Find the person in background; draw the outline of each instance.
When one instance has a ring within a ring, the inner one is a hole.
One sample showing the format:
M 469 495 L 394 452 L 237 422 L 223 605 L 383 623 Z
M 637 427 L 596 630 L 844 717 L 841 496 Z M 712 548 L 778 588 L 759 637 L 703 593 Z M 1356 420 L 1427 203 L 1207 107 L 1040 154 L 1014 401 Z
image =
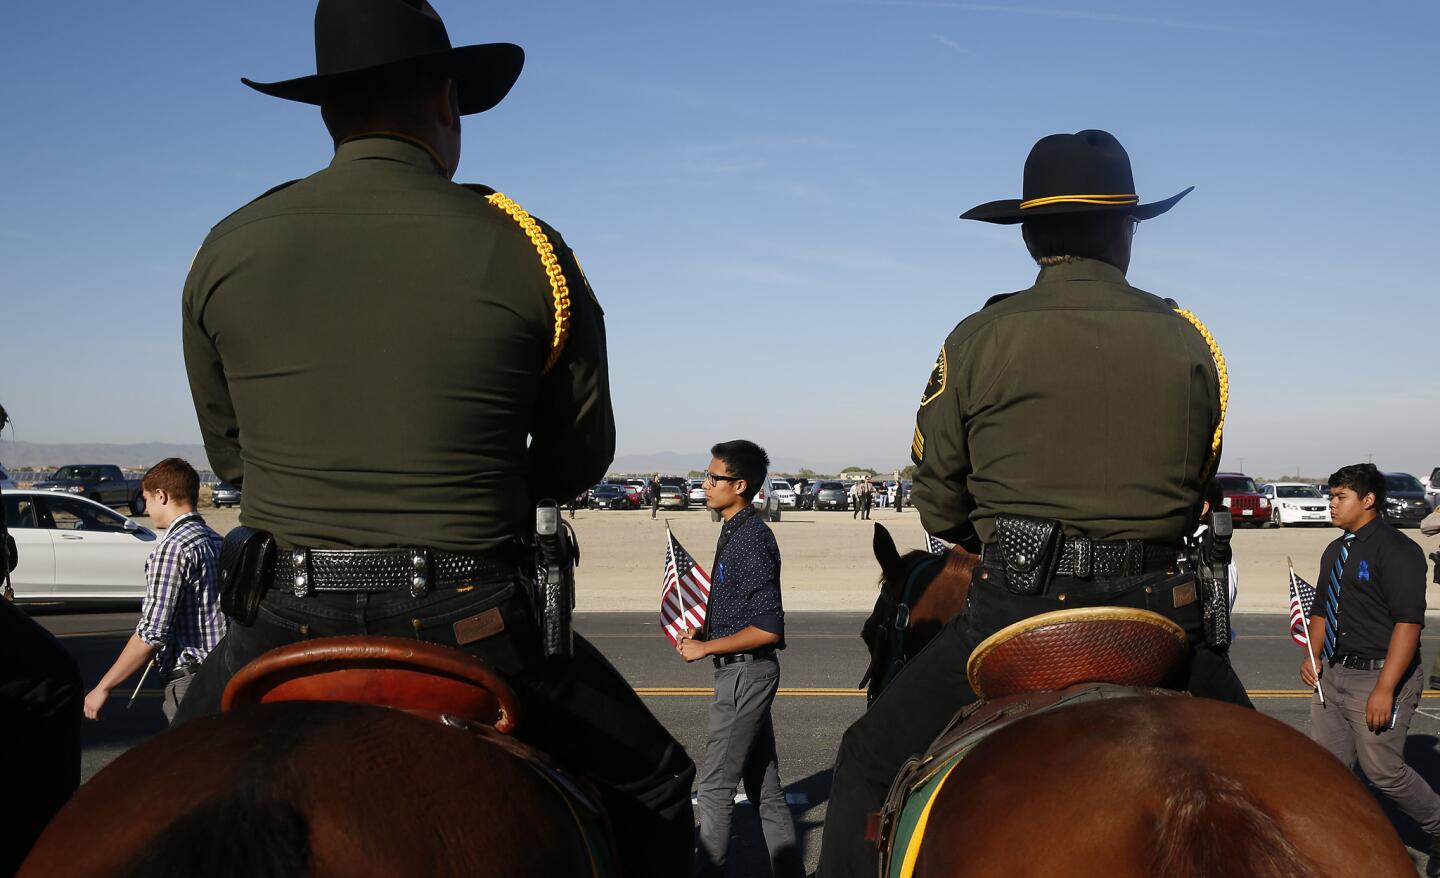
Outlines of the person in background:
M 1424 536 L 1435 536 L 1440 533 L 1440 506 L 1438 506 L 1420 523 L 1420 530 Z M 1428 683 L 1430 689 L 1440 689 L 1440 651 L 1438 651 L 1430 669 Z M 1430 552 L 1429 557 L 1433 564 L 1432 582 L 1440 586 L 1440 550 Z
M 649 484 L 649 491 L 652 516 L 652 520 L 657 519 L 658 510 L 660 501 L 661 485 L 659 474 L 657 473 L 652 478 Z
M 83 701 L 86 718 L 97 721 L 114 688 L 145 667 L 153 659 L 165 688 L 161 711 L 172 723 L 180 703 L 202 663 L 227 631 L 227 620 L 220 608 L 218 561 L 223 538 L 207 524 L 198 511 L 199 475 L 190 463 L 180 458 L 168 458 L 152 466 L 140 482 L 147 512 L 156 527 L 167 531 L 145 562 L 146 591 L 139 623 L 117 659 Z
M 1331 522 L 1343 532 L 1323 552 L 1308 634 L 1314 655 L 1303 659 L 1299 673 L 1304 684 L 1319 689 L 1310 704 L 1311 736 L 1349 768 L 1357 762 L 1369 782 L 1419 824 L 1432 840 L 1425 875 L 1440 876 L 1440 796 L 1404 759 L 1404 744 L 1423 689 L 1419 644 L 1426 608 L 1426 564 L 1422 548 L 1382 518 L 1386 479 L 1373 463 L 1344 466 L 1329 477 Z
M 0 875 L 14 874 L 43 830 L 79 785 L 81 766 L 81 712 L 84 689 L 78 665 L 58 639 L 6 598 L 0 598 L 0 743 L 6 753 L 0 760 Z M 0 531 L 0 577 L 8 587 L 9 575 L 20 561 L 12 536 Z M 13 507 L 0 494 L 0 507 L 8 517 Z M 0 430 L 9 421 L 5 410 L 0 406 Z
M 716 878 L 725 875 L 736 787 L 743 783 L 748 798 L 756 805 L 775 878 L 804 878 L 793 819 L 780 780 L 771 709 L 779 684 L 778 650 L 784 649 L 784 616 L 780 587 L 781 559 L 776 539 L 750 501 L 763 484 L 770 460 L 762 448 L 744 439 L 714 445 L 706 479 L 707 505 L 724 517 L 713 566 L 714 574 L 703 630 L 686 629 L 675 649 L 688 663 L 710 657 L 714 666 L 714 695 L 708 715 L 705 760 L 696 790 L 699 828 L 695 875 Z

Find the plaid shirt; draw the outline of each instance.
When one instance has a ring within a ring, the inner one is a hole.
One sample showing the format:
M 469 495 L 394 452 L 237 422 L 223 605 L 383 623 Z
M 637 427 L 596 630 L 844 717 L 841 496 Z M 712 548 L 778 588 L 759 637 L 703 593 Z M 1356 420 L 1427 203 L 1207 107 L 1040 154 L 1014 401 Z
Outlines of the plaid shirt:
M 145 565 L 147 590 L 136 631 L 141 640 L 157 649 L 157 668 L 165 675 L 178 665 L 201 662 L 226 633 L 227 621 L 220 608 L 218 573 L 218 558 L 223 538 L 206 524 L 198 511 L 181 515 L 171 524 L 165 537 L 150 554 Z

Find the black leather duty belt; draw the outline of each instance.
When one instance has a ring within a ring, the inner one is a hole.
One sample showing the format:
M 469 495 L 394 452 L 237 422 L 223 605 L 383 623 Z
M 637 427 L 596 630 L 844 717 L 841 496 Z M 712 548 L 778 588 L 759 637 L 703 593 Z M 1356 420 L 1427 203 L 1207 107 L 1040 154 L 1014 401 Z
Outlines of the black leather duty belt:
M 1180 549 L 1139 540 L 1098 541 L 1086 538 L 1069 538 L 1063 542 L 1055 575 L 1079 577 L 1085 579 L 1096 577 L 1137 576 L 1174 568 L 1180 557 Z M 1000 568 L 1005 567 L 1003 555 L 998 544 L 985 544 L 982 549 L 982 563 L 989 567 Z
M 516 555 L 512 549 L 505 547 L 481 553 L 461 553 L 425 548 L 369 549 L 342 550 L 297 548 L 277 551 L 272 582 L 273 587 L 290 589 L 296 597 L 304 597 L 313 592 L 373 593 L 407 590 L 416 598 L 433 589 L 500 581 L 514 576 L 517 571 Z
M 721 668 L 732 664 L 753 661 L 759 659 L 770 659 L 774 657 L 776 652 L 773 648 L 751 652 L 713 656 L 712 661 L 715 668 Z
M 1328 663 L 1332 666 L 1338 664 L 1348 669 L 1366 671 L 1383 669 L 1386 659 L 1370 659 L 1352 655 L 1337 656 Z

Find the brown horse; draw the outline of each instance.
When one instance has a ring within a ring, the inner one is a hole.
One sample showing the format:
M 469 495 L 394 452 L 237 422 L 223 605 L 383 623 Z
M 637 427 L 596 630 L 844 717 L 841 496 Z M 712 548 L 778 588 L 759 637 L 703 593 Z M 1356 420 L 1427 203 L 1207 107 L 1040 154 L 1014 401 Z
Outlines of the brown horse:
M 603 817 L 579 807 L 585 798 L 526 747 L 496 730 L 512 725 L 513 714 L 489 725 L 360 703 L 297 700 L 249 704 L 169 730 L 126 752 L 81 788 L 45 831 L 20 871 L 19 876 L 319 876 L 394 875 L 595 876 L 611 876 Z M 292 668 L 279 668 L 279 688 L 305 683 Z
M 1415 868 L 1399 838 L 1371 796 L 1345 766 L 1305 736 L 1260 713 L 1209 699 L 1142 695 L 1080 703 L 1020 719 L 982 741 L 946 775 L 930 803 L 916 853 L 886 873 L 913 878 L 933 876 L 1037 874 L 1216 878 L 1259 876 L 1415 875 Z M 899 555 L 890 536 L 876 525 L 875 554 L 883 572 L 882 593 L 865 628 L 871 652 L 872 690 L 896 671 L 965 606 L 976 556 L 954 548 L 942 558 L 922 551 Z M 910 608 L 900 635 L 876 636 L 885 629 L 897 630 L 895 614 L 901 605 Z

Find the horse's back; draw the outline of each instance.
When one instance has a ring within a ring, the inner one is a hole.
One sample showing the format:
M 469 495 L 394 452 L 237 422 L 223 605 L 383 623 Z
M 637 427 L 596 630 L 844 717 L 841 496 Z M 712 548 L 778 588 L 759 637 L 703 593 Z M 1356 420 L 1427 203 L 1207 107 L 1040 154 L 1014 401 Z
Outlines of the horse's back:
M 536 876 L 592 874 L 586 843 L 563 794 L 523 758 L 475 734 L 391 709 L 344 703 L 290 702 L 249 707 L 183 725 L 132 748 L 82 787 L 46 830 L 19 875 L 103 876 L 140 874 L 273 875 L 485 875 Z
M 915 876 L 1011 874 L 1019 862 L 1029 874 L 1130 876 L 1325 875 L 1414 875 L 1414 866 L 1369 792 L 1332 755 L 1290 727 L 1251 710 L 1204 698 L 1141 696 L 1085 702 L 1021 720 L 983 741 L 953 769 L 936 796 L 925 843 L 921 846 Z

